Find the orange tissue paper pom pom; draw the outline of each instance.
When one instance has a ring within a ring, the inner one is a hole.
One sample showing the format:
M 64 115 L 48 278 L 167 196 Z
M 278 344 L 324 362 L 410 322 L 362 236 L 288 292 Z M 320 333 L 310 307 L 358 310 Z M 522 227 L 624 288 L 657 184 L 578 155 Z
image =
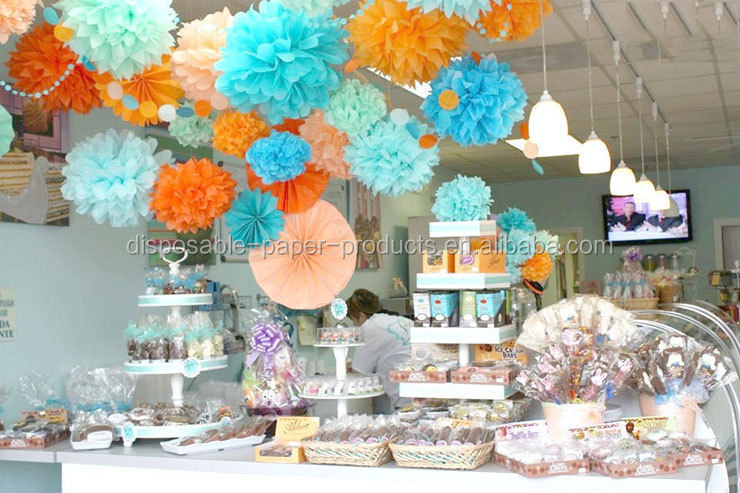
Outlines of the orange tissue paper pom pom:
M 500 5 L 492 0 L 491 4 L 492 10 L 484 14 L 479 18 L 478 23 L 485 31 L 486 37 L 503 41 L 521 41 L 531 36 L 542 24 L 540 12 L 540 0 L 502 0 Z M 542 0 L 545 15 L 552 13 L 552 6 L 548 0 Z
M 548 252 L 540 251 L 524 263 L 521 270 L 523 278 L 535 282 L 542 283 L 548 279 L 553 269 L 553 262 Z
M 300 135 L 311 145 L 312 155 L 310 163 L 314 165 L 316 169 L 325 171 L 335 178 L 349 180 L 352 176 L 349 170 L 349 165 L 344 159 L 344 147 L 349 145 L 349 138 L 345 133 L 326 123 L 323 117 L 323 112 L 318 110 L 307 118 L 305 123 L 299 129 Z
M 266 137 L 270 134 L 270 127 L 253 112 L 247 113 L 243 113 L 236 111 L 229 111 L 220 114 L 214 123 L 213 128 L 214 135 L 213 140 L 214 148 L 223 153 L 235 156 L 241 159 L 245 159 L 246 152 L 256 140 Z
M 432 10 L 424 14 L 420 8 L 408 9 L 406 3 L 395 0 L 375 0 L 371 3 L 367 2 L 362 5 L 361 12 L 348 22 L 347 29 L 355 49 L 354 57 L 361 65 L 376 68 L 391 78 L 393 82 L 400 84 L 412 84 L 416 82 L 427 82 L 434 78 L 440 68 L 448 66 L 451 58 L 460 55 L 466 47 L 465 36 L 470 27 L 461 19 L 454 15 L 448 19 L 440 10 Z
M 70 110 L 83 114 L 102 106 L 96 89 L 94 74 L 77 63 L 77 56 L 54 36 L 54 26 L 44 22 L 34 28 L 16 42 L 15 51 L 11 52 L 7 63 L 10 78 L 15 79 L 15 87 L 29 94 L 41 93 L 53 86 L 71 65 L 75 65 L 69 75 L 52 91 L 42 97 L 40 101 L 44 110 L 49 112 L 58 110 L 65 111 Z
M 151 67 L 127 80 L 115 80 L 108 72 L 99 76 L 96 85 L 104 105 L 113 109 L 114 113 L 133 125 L 140 126 L 157 125 L 160 121 L 157 112 L 151 113 L 152 102 L 158 108 L 164 105 L 179 107 L 178 100 L 183 97 L 184 93 L 178 82 L 173 79 L 170 67 L 170 56 L 163 56 L 161 65 Z M 108 90 L 108 85 L 114 82 L 118 84 L 123 88 L 123 98 L 113 99 Z M 125 102 L 127 98 L 133 98 L 139 105 L 133 110 L 126 106 Z
M 189 232 L 194 233 L 199 230 L 211 227 L 215 219 L 229 210 L 236 195 L 236 182 L 228 172 L 224 171 L 207 159 L 198 160 L 191 158 L 186 164 L 178 163 L 176 167 L 166 165 L 161 167 L 158 178 L 154 185 L 150 208 L 156 215 L 157 220 L 166 224 L 168 229 L 178 232 Z

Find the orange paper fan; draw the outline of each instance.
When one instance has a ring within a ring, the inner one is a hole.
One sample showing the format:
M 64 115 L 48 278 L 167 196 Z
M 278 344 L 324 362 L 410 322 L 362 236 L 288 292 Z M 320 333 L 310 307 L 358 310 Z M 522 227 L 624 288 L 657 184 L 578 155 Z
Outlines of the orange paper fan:
M 94 75 L 77 62 L 77 56 L 54 36 L 54 27 L 46 22 L 37 26 L 18 40 L 15 47 L 16 51 L 10 53 L 9 59 L 6 63 L 9 69 L 9 77 L 16 80 L 15 87 L 29 94 L 39 93 L 52 87 L 65 72 L 70 64 L 74 66 L 70 74 L 52 91 L 40 99 L 43 109 L 49 112 L 59 110 L 64 111 L 71 110 L 84 115 L 101 104 L 95 85 Z
M 523 278 L 532 281 L 539 283 L 544 283 L 549 277 L 553 269 L 553 262 L 548 252 L 540 251 L 524 263 L 521 270 Z
M 127 80 L 116 80 L 108 73 L 100 75 L 96 85 L 105 106 L 112 108 L 115 114 L 120 116 L 123 120 L 138 126 L 157 125 L 160 121 L 157 112 L 149 113 L 153 103 L 157 108 L 167 104 L 179 108 L 178 100 L 183 97 L 184 93 L 178 82 L 173 79 L 170 68 L 170 59 L 168 55 L 163 57 L 161 65 L 151 67 Z M 122 99 L 113 100 L 108 92 L 108 85 L 113 82 L 119 83 L 123 90 L 124 97 L 131 96 L 138 102 L 139 107 L 133 110 L 126 108 Z
M 270 134 L 270 129 L 268 125 L 253 112 L 247 113 L 243 113 L 236 111 L 228 111 L 219 115 L 213 126 L 213 147 L 223 153 L 235 156 L 241 159 L 245 159 L 246 152 L 250 148 L 254 141 L 266 137 Z
M 250 253 L 249 260 L 255 279 L 271 300 L 293 309 L 308 310 L 319 308 L 332 302 L 347 285 L 355 270 L 357 247 L 355 236 L 350 226 L 340 212 L 328 202 L 320 200 L 305 212 L 285 215 L 285 227 L 276 241 L 266 247 L 254 250 Z
M 176 167 L 166 165 L 161 167 L 158 178 L 154 185 L 150 208 L 156 215 L 157 220 L 166 224 L 168 229 L 178 232 L 195 232 L 212 226 L 214 220 L 229 210 L 236 195 L 236 182 L 228 172 L 224 171 L 207 159 L 198 160 L 191 158 L 186 164 L 178 163 Z
M 285 118 L 281 124 L 275 125 L 271 129 L 281 132 L 289 132 L 295 135 L 300 135 L 299 128 L 306 122 L 302 119 L 297 119 Z
M 370 4 L 364 2 L 361 12 L 348 22 L 347 29 L 355 49 L 354 57 L 361 65 L 376 68 L 391 78 L 393 82 L 400 84 L 412 84 L 418 82 L 427 82 L 434 78 L 440 68 L 449 64 L 451 58 L 460 55 L 466 47 L 465 36 L 470 27 L 457 16 L 448 17 L 437 9 L 424 13 L 419 8 L 407 9 L 406 3 L 394 0 L 375 0 Z
M 485 36 L 503 41 L 521 41 L 531 36 L 541 25 L 542 21 L 540 13 L 540 0 L 503 0 L 500 5 L 492 0 L 491 4 L 492 10 L 482 15 L 478 21 L 485 30 Z M 547 15 L 552 12 L 552 7 L 548 0 L 543 0 L 543 11 Z
M 262 181 L 251 169 L 247 162 L 246 169 L 249 188 L 253 190 L 257 187 L 264 192 L 269 192 L 278 199 L 277 208 L 285 213 L 299 213 L 305 211 L 316 203 L 322 195 L 330 180 L 330 175 L 318 170 L 310 164 L 306 164 L 306 171 L 292 180 L 265 185 Z

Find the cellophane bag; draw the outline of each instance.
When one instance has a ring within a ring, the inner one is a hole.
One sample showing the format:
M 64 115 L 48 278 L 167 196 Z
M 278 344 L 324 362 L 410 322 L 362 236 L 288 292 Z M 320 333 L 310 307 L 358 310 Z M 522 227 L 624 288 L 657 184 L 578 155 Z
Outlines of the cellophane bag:
M 19 378 L 19 390 L 33 410 L 64 409 L 68 409 L 68 403 L 63 400 L 52 384 L 52 378 L 50 375 L 38 372 L 31 372 L 33 373 Z
M 243 394 L 247 408 L 257 413 L 292 414 L 307 409 L 308 403 L 298 395 L 304 378 L 297 361 L 296 353 L 284 328 L 288 322 L 286 316 L 279 312 L 255 309 L 250 312 L 251 333 L 248 339 L 247 355 L 245 360 L 242 387 Z

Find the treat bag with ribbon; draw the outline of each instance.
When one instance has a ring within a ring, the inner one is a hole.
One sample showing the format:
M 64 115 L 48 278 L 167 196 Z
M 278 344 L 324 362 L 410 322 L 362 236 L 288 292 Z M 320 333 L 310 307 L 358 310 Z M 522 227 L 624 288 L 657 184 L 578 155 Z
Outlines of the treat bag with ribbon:
M 299 395 L 299 389 L 302 385 L 303 377 L 298 364 L 296 354 L 283 327 L 288 323 L 284 314 L 270 312 L 263 310 L 253 310 L 251 314 L 252 318 L 252 327 L 244 367 L 242 386 L 243 394 L 247 407 L 259 413 L 293 414 L 297 409 L 308 407 L 306 403 Z
M 67 401 L 62 399 L 53 387 L 51 375 L 33 372 L 32 373 L 19 379 L 19 389 L 33 410 L 68 409 L 69 405 Z

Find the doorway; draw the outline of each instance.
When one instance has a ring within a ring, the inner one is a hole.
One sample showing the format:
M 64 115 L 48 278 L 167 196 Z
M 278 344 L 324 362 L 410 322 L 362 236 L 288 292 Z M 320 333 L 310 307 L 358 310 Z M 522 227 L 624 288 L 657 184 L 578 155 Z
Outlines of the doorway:
M 565 228 L 550 230 L 551 235 L 558 235 L 559 254 L 555 260 L 553 272 L 546 285 L 542 298 L 542 307 L 556 303 L 562 299 L 571 297 L 580 293 L 584 271 L 584 262 L 583 255 L 571 246 L 580 244 L 583 239 L 583 232 L 581 228 Z

